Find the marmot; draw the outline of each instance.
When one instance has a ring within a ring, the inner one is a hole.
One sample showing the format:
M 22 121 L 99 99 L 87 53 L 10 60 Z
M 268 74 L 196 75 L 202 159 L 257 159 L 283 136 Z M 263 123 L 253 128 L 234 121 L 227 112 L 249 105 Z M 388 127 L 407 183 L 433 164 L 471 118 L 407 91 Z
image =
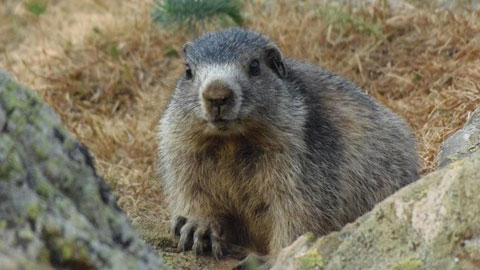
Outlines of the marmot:
M 210 249 L 216 259 L 223 255 L 222 243 L 232 243 L 250 248 L 259 253 L 274 256 L 281 249 L 306 232 L 322 235 L 340 228 L 371 209 L 376 203 L 419 177 L 415 135 L 402 119 L 367 95 L 347 80 L 313 65 L 285 57 L 272 41 L 260 33 L 238 28 L 231 28 L 223 31 L 208 33 L 183 46 L 186 70 L 179 78 L 172 97 L 159 123 L 159 170 L 170 211 L 174 217 L 173 230 L 180 238 L 178 246 L 180 250 L 193 249 L 196 255 Z

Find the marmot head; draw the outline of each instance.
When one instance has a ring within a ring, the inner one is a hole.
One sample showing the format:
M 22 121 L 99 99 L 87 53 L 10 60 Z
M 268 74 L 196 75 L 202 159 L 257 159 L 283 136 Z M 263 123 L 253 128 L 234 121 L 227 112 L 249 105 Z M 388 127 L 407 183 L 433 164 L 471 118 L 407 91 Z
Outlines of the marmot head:
M 203 125 L 205 134 L 226 135 L 241 131 L 247 123 L 264 121 L 269 118 L 265 116 L 270 107 L 275 106 L 276 100 L 286 89 L 284 81 L 287 72 L 284 65 L 281 53 L 274 43 L 261 34 L 248 30 L 236 28 L 232 28 L 222 31 L 205 34 L 192 42 L 185 44 L 183 48 L 185 63 L 185 71 L 179 79 L 174 97 L 178 99 L 184 113 L 194 117 Z

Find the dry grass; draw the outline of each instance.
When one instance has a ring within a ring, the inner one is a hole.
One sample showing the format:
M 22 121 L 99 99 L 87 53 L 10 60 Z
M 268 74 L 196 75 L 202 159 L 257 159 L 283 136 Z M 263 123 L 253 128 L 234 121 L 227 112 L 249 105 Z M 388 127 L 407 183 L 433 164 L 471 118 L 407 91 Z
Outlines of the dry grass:
M 152 1 L 115 1 L 85 0 L 80 4 L 73 0 L 53 1 L 45 14 L 22 23 L 25 29 L 36 29 L 15 42 L 19 45 L 2 48 L 5 52 L 0 58 L 0 66 L 11 72 L 22 82 L 38 90 L 47 102 L 53 106 L 69 129 L 96 154 L 99 171 L 113 187 L 122 207 L 132 219 L 168 219 L 162 200 L 161 189 L 153 184 L 156 146 L 155 131 L 158 118 L 173 87 L 175 78 L 182 72 L 182 60 L 177 51 L 190 36 L 182 32 L 175 33 L 154 27 L 149 17 Z M 274 39 L 286 55 L 313 62 L 351 79 L 373 96 L 404 117 L 417 133 L 423 173 L 433 170 L 435 157 L 443 140 L 462 126 L 471 111 L 480 106 L 480 12 L 467 10 L 455 12 L 424 7 L 407 6 L 394 10 L 382 1 L 372 6 L 353 7 L 292 1 L 273 2 L 246 4 L 246 26 L 261 31 Z

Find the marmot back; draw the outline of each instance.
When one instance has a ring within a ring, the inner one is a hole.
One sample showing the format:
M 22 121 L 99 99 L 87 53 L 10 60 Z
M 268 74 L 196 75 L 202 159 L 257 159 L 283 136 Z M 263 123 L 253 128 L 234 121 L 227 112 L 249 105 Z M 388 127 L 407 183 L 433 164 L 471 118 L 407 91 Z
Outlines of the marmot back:
M 239 244 L 273 256 L 297 237 L 308 231 L 321 235 L 340 228 L 372 208 L 375 204 L 400 188 L 418 178 L 418 167 L 415 137 L 406 123 L 392 112 L 362 92 L 346 79 L 309 64 L 286 58 L 272 41 L 257 32 L 234 28 L 205 35 L 184 46 L 186 69 L 179 79 L 175 91 L 159 124 L 159 168 L 169 208 L 174 217 L 173 230 L 180 238 L 178 246 L 180 250 L 192 249 L 198 254 L 210 249 L 216 258 L 222 256 L 224 243 Z

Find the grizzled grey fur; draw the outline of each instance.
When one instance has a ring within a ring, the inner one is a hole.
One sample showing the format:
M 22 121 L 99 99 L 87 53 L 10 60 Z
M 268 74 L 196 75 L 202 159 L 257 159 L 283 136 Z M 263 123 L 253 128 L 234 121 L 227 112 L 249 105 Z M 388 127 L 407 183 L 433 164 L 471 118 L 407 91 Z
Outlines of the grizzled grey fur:
M 313 65 L 284 57 L 275 44 L 263 35 L 252 31 L 234 28 L 205 35 L 184 46 L 186 72 L 179 78 L 177 86 L 159 125 L 159 167 L 169 208 L 174 216 L 173 229 L 180 238 L 178 246 L 180 250 L 192 249 L 198 254 L 210 249 L 217 259 L 224 253 L 223 243 L 234 243 L 274 257 L 277 252 L 307 231 L 320 235 L 339 229 L 372 208 L 376 203 L 419 177 L 415 136 L 403 120 L 367 95 L 347 80 Z

